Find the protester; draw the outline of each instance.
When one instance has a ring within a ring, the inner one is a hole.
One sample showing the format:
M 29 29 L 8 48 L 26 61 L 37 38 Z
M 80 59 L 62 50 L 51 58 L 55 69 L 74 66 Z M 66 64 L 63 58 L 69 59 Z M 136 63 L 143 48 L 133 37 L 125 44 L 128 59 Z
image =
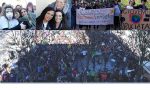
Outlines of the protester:
M 135 1 L 136 0 L 129 0 L 129 5 L 125 7 L 127 8 L 125 9 L 134 9 Z
M 72 24 L 71 28 L 73 29 L 76 29 L 76 10 L 79 9 L 80 6 L 79 5 L 77 0 L 75 0 L 74 4 L 73 4 L 71 9 L 71 13 L 72 17 L 71 15 L 71 23 L 72 21 L 71 26 Z
M 4 10 L 5 5 L 6 7 L 6 3 L 2 3 L 2 9 L 0 15 L 1 16 L 3 16 Z
M 24 8 L 23 8 L 19 11 L 21 11 L 21 16 L 23 17 L 28 15 L 26 14 L 28 14 L 26 9 Z
M 135 7 L 135 9 L 139 9 L 148 10 L 148 8 L 146 6 L 147 0 L 141 0 L 141 4 Z
M 109 2 L 108 0 L 106 3 L 105 1 L 105 5 L 104 8 L 113 8 L 113 1 Z M 111 27 L 115 26 L 113 25 L 106 25 L 106 29 L 104 30 L 111 30 Z
M 71 30 L 71 5 L 67 3 L 69 2 L 66 0 L 56 0 L 55 2 L 48 5 L 48 7 L 50 7 L 54 8 L 55 12 L 57 10 L 62 10 L 64 14 L 64 18 L 66 22 L 66 24 L 69 30 L 70 28 Z
M 9 74 L 10 76 L 9 72 L 10 74 L 9 69 L 9 68 L 8 64 L 4 64 L 3 67 L 3 71 L 1 72 L 2 78 L 2 82 L 8 82 L 9 80 Z
M 28 13 L 32 13 L 30 12 L 34 13 L 34 7 L 32 3 L 30 1 L 27 5 L 26 9 Z
M 40 16 L 36 19 L 36 29 L 39 30 L 52 30 L 53 28 L 53 26 L 52 26 L 54 23 L 53 24 L 54 20 L 53 22 L 54 13 L 55 13 L 54 9 L 50 7 L 46 7 L 42 12 Z
M 14 11 L 11 5 L 6 5 L 4 8 L 3 16 L 0 17 L 0 22 L 4 22 L 2 23 L 0 23 L 0 29 L 2 30 L 3 29 L 7 29 L 5 30 L 9 29 L 14 30 L 26 29 L 26 25 L 22 24 L 24 23 L 19 23 L 17 19 L 15 19 L 14 12 Z
M 16 71 L 12 69 L 10 72 L 9 81 L 10 82 L 17 82 L 17 76 Z
M 54 30 L 67 30 L 67 27 L 66 22 L 64 17 L 64 13 L 60 10 L 56 10 L 55 13 L 55 17 L 54 26 Z
M 86 6 L 86 4 L 85 3 L 81 3 L 80 7 L 79 8 L 79 9 L 84 10 L 85 10 Z M 79 29 L 82 29 L 84 26 L 85 25 L 79 25 Z
M 98 0 L 95 2 L 95 6 L 94 4 L 93 9 L 100 9 L 100 5 Z M 94 29 L 96 29 L 96 31 L 99 27 L 99 25 L 94 25 Z
M 16 5 L 15 10 L 21 11 L 22 7 L 21 5 Z
M 110 32 L 112 32 L 113 31 L 99 32 L 92 31 L 88 32 L 81 32 L 73 30 L 74 31 L 64 31 L 54 30 L 52 31 L 38 31 L 41 32 L 45 32 L 38 35 L 42 42 L 43 40 L 45 44 L 39 43 L 35 43 L 33 47 L 28 51 L 26 51 L 26 48 L 20 49 L 22 50 L 18 52 L 24 52 L 19 54 L 18 63 L 17 61 L 18 68 L 9 70 L 7 70 L 9 74 L 9 83 L 10 81 L 19 82 L 138 82 L 136 81 L 139 77 L 135 80 L 134 79 L 138 73 L 138 69 L 135 68 L 139 67 L 137 60 L 137 56 L 130 50 L 126 44 L 122 42 L 122 39 Z M 69 39 L 71 36 L 78 37 L 75 35 L 81 36 L 80 38 L 76 38 L 78 43 L 84 38 L 81 37 L 85 35 L 82 34 L 85 33 L 89 35 L 86 37 L 90 37 L 90 41 L 91 45 L 84 44 L 59 44 L 62 42 L 66 42 L 67 35 Z M 46 44 L 46 40 L 42 38 L 46 38 L 50 41 L 47 41 L 48 42 L 57 42 L 59 36 L 59 34 L 61 39 L 64 39 L 58 44 Z M 141 81 L 147 81 L 143 76 L 140 80 Z M 46 35 L 47 36 L 51 36 L 50 38 L 48 37 L 42 37 Z M 73 33 L 68 33 L 68 32 L 72 32 Z M 100 39 L 95 39 L 95 38 L 99 38 Z M 4 69 L 1 71 L 5 70 L 7 69 Z M 17 70 L 17 72 L 15 71 L 13 70 Z M 119 31 L 114 31 L 117 32 Z M 65 35 L 63 36 L 60 35 Z
M 92 4 L 88 3 L 85 9 L 92 9 L 91 5 Z M 87 30 L 91 29 L 91 27 L 92 26 L 88 25 L 86 27 Z
M 15 16 L 14 14 L 15 18 L 16 20 L 17 18 L 17 20 L 21 17 L 20 12 L 18 9 L 15 9 L 14 12 Z
M 22 8 L 21 11 L 21 18 L 19 18 L 19 21 L 25 22 L 26 26 L 27 24 L 27 29 L 35 29 L 36 27 L 36 15 L 35 14 L 31 12 L 26 12 L 28 11 L 24 8 Z
M 115 9 L 114 18 L 114 28 L 115 30 L 120 29 L 120 24 L 121 26 L 120 22 L 121 8 L 121 6 L 119 4 L 119 0 L 114 0 L 114 11 Z

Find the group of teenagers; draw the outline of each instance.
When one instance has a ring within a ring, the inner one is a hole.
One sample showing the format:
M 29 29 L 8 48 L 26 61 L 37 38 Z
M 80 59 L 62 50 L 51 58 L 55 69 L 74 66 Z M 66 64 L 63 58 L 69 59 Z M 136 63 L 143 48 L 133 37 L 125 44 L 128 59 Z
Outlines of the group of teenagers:
M 4 2 L 3 4 L 2 2 L 2 7 L 0 7 L 1 8 L 0 15 L 0 30 L 20 30 L 33 29 L 33 31 L 36 27 L 36 17 L 35 12 L 36 8 L 35 5 L 32 4 L 32 2 L 29 2 L 26 7 L 27 8 L 23 8 L 21 5 L 17 5 L 14 7 L 11 5 Z
M 110 8 L 114 8 L 114 24 L 112 25 L 106 25 L 106 30 L 111 30 L 112 26 L 113 28 L 113 29 L 117 30 L 118 28 L 120 31 L 121 27 L 120 27 L 121 25 L 121 18 L 122 12 L 126 9 L 135 9 L 148 10 L 148 8 L 146 4 L 149 3 L 147 0 L 141 0 L 141 4 L 137 4 L 137 1 L 133 0 L 128 0 L 128 5 L 124 5 L 121 0 L 106 0 L 103 2 L 98 1 L 100 0 L 96 0 L 92 2 L 85 2 L 80 4 L 78 1 L 79 0 L 75 0 L 75 2 L 72 7 L 72 19 L 73 23 L 72 24 L 73 28 L 76 28 L 76 9 L 86 9 L 84 10 L 89 9 L 95 9 Z M 94 29 L 98 29 L 98 28 L 101 25 L 94 25 Z M 87 28 L 87 29 L 91 28 L 91 25 L 86 26 L 85 24 L 84 26 L 88 27 Z M 81 27 L 82 29 L 81 25 L 79 25 L 79 29 Z M 99 30 L 100 29 L 102 28 L 99 28 Z
M 59 10 L 54 10 L 54 8 L 50 7 L 46 7 L 42 12 L 40 16 L 36 19 L 36 29 L 39 30 L 63 30 L 67 29 L 66 25 L 65 24 L 64 14 L 63 11 Z

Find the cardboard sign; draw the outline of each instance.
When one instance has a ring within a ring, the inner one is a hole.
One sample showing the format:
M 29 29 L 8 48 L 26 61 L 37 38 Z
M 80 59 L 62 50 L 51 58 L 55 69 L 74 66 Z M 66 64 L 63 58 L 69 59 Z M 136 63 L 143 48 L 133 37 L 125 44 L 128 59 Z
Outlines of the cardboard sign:
M 140 30 L 150 30 L 150 10 L 141 10 L 134 9 L 130 10 L 124 10 L 122 14 L 121 21 L 122 19 L 122 25 L 121 26 L 122 30 L 131 30 L 135 29 Z

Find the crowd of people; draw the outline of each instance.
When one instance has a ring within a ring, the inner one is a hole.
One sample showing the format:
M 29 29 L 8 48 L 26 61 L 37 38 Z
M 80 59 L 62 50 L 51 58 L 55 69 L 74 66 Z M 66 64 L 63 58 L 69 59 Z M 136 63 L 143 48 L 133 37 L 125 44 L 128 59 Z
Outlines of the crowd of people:
M 148 8 L 146 6 L 147 0 L 141 0 L 141 4 L 139 5 L 137 5 L 135 0 L 129 0 L 129 4 L 126 6 L 122 6 L 121 1 L 122 0 L 106 0 L 103 2 L 101 2 L 98 0 L 93 1 L 89 2 L 81 2 L 78 0 L 72 0 L 72 6 L 69 2 L 68 4 L 68 0 L 56 0 L 55 2 L 51 3 L 47 6 L 46 7 L 36 19 L 36 17 L 35 13 L 36 7 L 30 2 L 28 3 L 26 8 L 24 8 L 20 5 L 16 5 L 16 7 L 15 8 L 10 5 L 8 5 L 5 3 L 2 4 L 2 7 L 0 7 L 0 13 L 1 11 L 0 18 L 0 22 L 4 22 L 2 23 L 0 23 L 0 29 L 3 30 L 19 30 L 23 29 L 50 30 L 71 30 L 71 29 L 75 30 L 79 29 L 83 29 L 83 27 L 87 27 L 84 29 L 104 29 L 102 28 L 104 25 L 93 25 L 95 26 L 89 25 L 77 25 L 76 20 L 76 10 L 79 9 L 84 9 L 82 10 L 91 9 L 112 8 L 114 8 L 114 24 L 112 25 L 105 25 L 105 28 L 107 30 L 115 29 L 116 30 L 120 30 L 122 21 L 121 20 L 121 15 L 124 9 L 139 9 L 148 10 Z
M 3 4 L 2 2 L 2 7 L 0 7 L 0 30 L 24 30 L 29 29 L 33 30 L 34 29 L 35 31 L 36 25 L 36 13 L 35 15 L 36 6 L 34 6 L 30 1 L 27 5 L 26 8 L 24 8 L 20 5 L 16 5 L 15 7 L 11 5 L 4 2 Z
M 148 3 L 147 0 L 141 0 L 141 4 L 137 5 L 136 6 L 136 1 L 134 0 L 129 0 L 129 2 L 127 6 L 125 6 L 121 4 L 121 0 L 106 0 L 103 2 L 98 1 L 100 0 L 96 0 L 92 2 L 83 2 L 81 3 L 77 1 L 79 0 L 74 0 L 71 11 L 72 13 L 72 29 L 77 29 L 76 18 L 76 10 L 79 9 L 94 9 L 109 8 L 114 8 L 114 24 L 112 25 L 106 25 L 106 30 L 112 30 L 110 29 L 117 30 L 115 29 L 120 30 L 121 30 L 121 15 L 123 11 L 123 10 L 128 9 L 137 9 L 148 10 L 148 6 L 147 8 L 146 3 Z M 83 26 L 87 27 L 85 28 L 87 29 L 91 29 L 91 25 L 85 26 L 87 25 L 79 25 L 79 29 L 82 29 Z M 100 25 L 94 25 L 94 28 L 92 29 L 99 29 L 99 26 L 101 31 L 101 29 Z
M 138 58 L 121 40 L 121 39 L 116 36 L 110 31 L 104 32 L 100 32 L 98 33 L 94 31 L 90 31 L 85 33 L 90 37 L 90 39 L 89 44 L 69 44 L 71 45 L 65 44 L 42 44 L 38 43 L 33 46 L 28 50 L 24 48 L 20 51 L 19 52 L 19 59 L 17 63 L 18 68 L 14 69 L 10 69 L 9 65 L 5 64 L 2 67 L 0 71 L 1 79 L 2 82 L 148 82 L 147 78 L 143 76 L 139 76 L 139 71 Z M 12 58 L 15 57 L 13 53 L 11 54 Z

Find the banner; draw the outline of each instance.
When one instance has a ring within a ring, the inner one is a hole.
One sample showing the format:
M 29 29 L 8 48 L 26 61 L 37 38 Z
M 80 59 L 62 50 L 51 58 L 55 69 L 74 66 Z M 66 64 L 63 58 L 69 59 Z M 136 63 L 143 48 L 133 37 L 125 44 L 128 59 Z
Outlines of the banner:
M 124 30 L 131 30 L 135 29 L 140 30 L 150 30 L 150 10 L 141 10 L 133 9 L 131 10 L 125 10 L 123 11 L 121 19 L 122 21 L 121 29 Z
M 105 8 L 103 9 L 86 9 L 88 10 L 84 9 L 77 9 L 76 16 L 76 21 L 78 25 L 107 25 L 115 23 L 114 22 L 114 9 L 112 8 Z

